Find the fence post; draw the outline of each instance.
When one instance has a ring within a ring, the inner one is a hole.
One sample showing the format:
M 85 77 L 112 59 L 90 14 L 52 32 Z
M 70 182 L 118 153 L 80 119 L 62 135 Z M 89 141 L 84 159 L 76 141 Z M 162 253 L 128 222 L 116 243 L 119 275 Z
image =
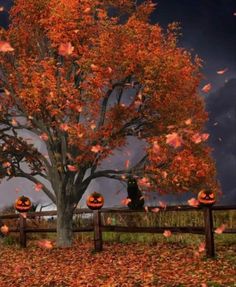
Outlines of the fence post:
M 213 228 L 213 222 L 212 211 L 211 206 L 205 206 L 204 209 L 204 213 L 205 231 L 205 235 L 206 253 L 207 257 L 214 257 L 215 255 L 214 239 Z
M 26 231 L 25 233 L 26 225 L 26 219 L 23 215 L 23 214 L 20 213 L 19 215 L 20 223 L 20 246 L 22 247 L 26 247 Z
M 93 213 L 94 232 L 94 245 L 95 251 L 102 251 L 103 247 L 101 227 L 101 215 L 99 210 L 94 210 Z

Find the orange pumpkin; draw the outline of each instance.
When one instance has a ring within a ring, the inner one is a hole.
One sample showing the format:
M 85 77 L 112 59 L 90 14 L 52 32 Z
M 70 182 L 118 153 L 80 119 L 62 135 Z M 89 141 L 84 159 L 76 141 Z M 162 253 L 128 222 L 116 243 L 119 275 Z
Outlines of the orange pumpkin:
M 104 199 L 102 195 L 99 193 L 96 192 L 92 193 L 89 197 L 88 195 L 87 201 L 87 203 L 86 201 L 88 207 L 93 210 L 101 209 L 104 203 Z
M 30 210 L 32 206 L 31 200 L 27 197 L 23 195 L 24 196 L 20 196 L 15 202 L 15 209 L 19 212 L 26 212 Z
M 215 203 L 216 202 L 216 198 L 215 193 L 208 190 L 201 190 L 198 194 L 198 200 L 200 204 L 205 205 L 211 205 Z

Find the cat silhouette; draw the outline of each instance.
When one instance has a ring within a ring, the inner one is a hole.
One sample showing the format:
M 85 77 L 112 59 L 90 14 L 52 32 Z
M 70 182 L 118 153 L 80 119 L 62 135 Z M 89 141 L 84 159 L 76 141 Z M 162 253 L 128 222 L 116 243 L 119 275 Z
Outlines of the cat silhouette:
M 144 203 L 144 199 L 142 193 L 139 188 L 136 180 L 134 177 L 130 176 L 128 179 L 127 184 L 127 189 L 128 197 L 131 201 L 128 204 L 128 206 L 130 209 L 137 210 L 143 209 Z

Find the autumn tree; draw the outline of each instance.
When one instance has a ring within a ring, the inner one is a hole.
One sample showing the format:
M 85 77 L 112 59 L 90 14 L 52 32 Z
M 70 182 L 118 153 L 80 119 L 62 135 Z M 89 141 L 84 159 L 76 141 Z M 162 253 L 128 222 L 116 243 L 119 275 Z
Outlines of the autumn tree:
M 214 163 L 211 158 L 210 151 L 206 144 L 208 134 L 204 133 L 204 125 L 207 119 L 203 100 L 197 91 L 201 76 L 200 71 L 201 61 L 177 45 L 177 25 L 171 24 L 165 32 L 158 24 L 150 24 L 149 17 L 156 6 L 148 0 L 139 5 L 130 0 L 97 1 L 91 0 L 16 0 L 10 13 L 11 23 L 9 29 L 1 31 L 0 54 L 0 69 L 1 85 L 4 91 L 0 98 L 0 172 L 1 178 L 23 177 L 35 183 L 36 189 L 42 189 L 57 206 L 57 245 L 63 247 L 72 245 L 72 216 L 75 208 L 92 180 L 101 177 L 106 177 L 121 180 L 131 174 L 137 177 L 140 184 L 154 190 L 158 187 L 164 192 L 197 192 L 204 187 L 217 191 Z M 127 166 L 122 170 L 100 168 L 101 162 L 112 154 L 115 149 L 125 146 L 130 135 L 146 142 L 146 154 L 133 165 Z M 45 143 L 48 155 L 43 154 L 22 135 L 22 131 L 38 136 Z M 51 185 L 51 189 L 46 187 L 42 180 L 47 180 Z

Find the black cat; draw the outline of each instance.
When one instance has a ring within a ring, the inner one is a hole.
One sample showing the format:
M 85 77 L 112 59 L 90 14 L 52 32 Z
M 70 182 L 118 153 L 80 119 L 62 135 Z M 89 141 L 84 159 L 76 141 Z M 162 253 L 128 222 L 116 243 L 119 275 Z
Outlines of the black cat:
M 143 209 L 144 203 L 144 199 L 142 193 L 139 189 L 136 179 L 133 177 L 131 176 L 128 178 L 127 187 L 128 198 L 132 200 L 128 203 L 128 206 L 130 209 L 137 210 Z

